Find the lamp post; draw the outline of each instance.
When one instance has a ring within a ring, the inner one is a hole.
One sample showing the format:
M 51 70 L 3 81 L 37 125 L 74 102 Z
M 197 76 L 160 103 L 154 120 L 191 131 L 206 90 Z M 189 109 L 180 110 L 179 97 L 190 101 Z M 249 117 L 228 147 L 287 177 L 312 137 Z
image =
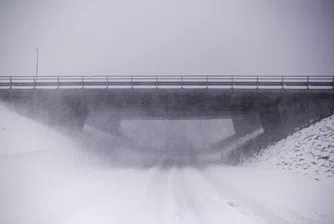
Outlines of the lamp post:
M 39 50 L 40 49 L 36 48 L 36 54 L 37 52 L 36 57 L 37 57 L 36 60 L 36 77 L 37 79 L 38 75 L 39 70 L 38 72 L 39 66 Z

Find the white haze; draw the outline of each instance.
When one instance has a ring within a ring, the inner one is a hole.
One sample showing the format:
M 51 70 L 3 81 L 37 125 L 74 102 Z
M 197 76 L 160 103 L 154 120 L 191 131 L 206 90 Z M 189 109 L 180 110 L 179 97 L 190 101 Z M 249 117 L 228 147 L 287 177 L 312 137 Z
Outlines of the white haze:
M 82 0 L 61 0 L 57 1 L 41 0 L 0 0 L 0 7 L 0 51 L 0 76 L 9 75 L 35 75 L 36 47 L 40 49 L 40 75 L 105 74 L 225 74 L 289 75 L 293 74 L 312 75 L 330 74 L 334 72 L 333 21 L 333 2 L 329 0 L 251 0 L 164 0 L 132 0 L 116 1 L 98 0 L 94 1 Z
M 121 131 L 129 137 L 136 140 L 136 147 L 143 148 L 154 148 L 162 153 L 172 149 L 183 151 L 179 148 L 189 147 L 198 152 L 206 152 L 209 148 L 211 144 L 218 142 L 225 138 L 234 134 L 232 121 L 229 119 L 215 119 L 213 120 L 176 120 L 172 121 L 168 120 L 128 120 L 122 121 Z
M 209 133 L 215 129 L 215 138 L 230 135 L 231 123 L 219 121 L 215 124 L 203 122 L 203 127 L 197 127 L 195 120 L 178 122 L 126 121 L 120 126 L 127 135 L 116 137 L 101 133 L 87 126 L 81 133 L 63 133 L 19 115 L 0 104 L 0 117 L 3 118 L 0 124 L 0 175 L 1 183 L 0 213 L 1 223 L 23 223 L 28 224 L 43 223 L 74 224 L 141 223 L 145 224 L 156 223 L 244 223 L 333 223 L 333 201 L 328 199 L 332 193 L 334 181 L 329 178 L 316 181 L 305 176 L 288 173 L 272 168 L 264 167 L 260 169 L 226 166 L 221 163 L 220 153 L 207 157 L 198 154 L 192 146 L 199 143 L 195 139 L 201 131 Z M 151 142 L 144 140 L 153 138 L 163 142 L 163 136 L 171 139 L 170 143 L 171 147 L 158 148 L 159 151 L 149 151 Z M 136 147 L 138 142 L 142 147 Z M 204 134 L 203 139 L 209 137 Z

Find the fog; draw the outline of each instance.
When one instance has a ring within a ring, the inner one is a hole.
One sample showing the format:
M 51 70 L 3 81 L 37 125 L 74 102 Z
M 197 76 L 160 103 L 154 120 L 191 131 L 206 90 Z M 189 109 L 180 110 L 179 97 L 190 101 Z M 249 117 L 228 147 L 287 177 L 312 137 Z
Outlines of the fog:
M 164 169 L 179 166 L 198 167 L 221 163 L 221 149 L 214 148 L 215 144 L 228 137 L 234 135 L 232 120 L 224 119 L 200 120 L 121 120 L 119 135 L 108 133 L 87 124 L 82 131 L 78 131 L 57 125 L 49 126 L 41 116 L 35 115 L 33 119 L 29 119 L 25 108 L 7 108 L 4 104 L 0 104 L 0 114 L 3 120 L 0 131 L 2 143 L 0 155 L 1 159 L 8 159 L 12 156 L 39 160 L 43 162 L 46 158 L 49 165 L 59 166 L 60 164 L 90 169 L 94 169 L 103 167 L 108 169 L 121 168 L 149 168 L 153 166 L 160 167 Z
M 210 146 L 210 144 L 218 142 L 225 138 L 234 134 L 232 121 L 229 119 L 223 120 L 225 119 L 203 120 L 200 119 L 196 120 L 176 120 L 172 121 L 168 120 L 123 120 L 121 126 L 121 131 L 128 136 L 137 140 L 137 147 L 154 147 L 163 152 L 168 148 L 175 148 L 178 150 L 182 151 L 182 145 L 177 146 L 177 144 L 182 144 L 186 145 L 186 143 L 190 144 L 194 151 L 200 152 L 204 152 L 208 150 Z M 145 132 L 141 130 L 145 129 Z
M 55 223 L 59 224 L 76 223 L 158 223 L 162 221 L 168 223 L 332 223 L 334 219 L 332 214 L 334 203 L 327 197 L 333 193 L 334 182 L 331 178 L 315 181 L 304 176 L 266 167 L 258 168 L 225 166 L 220 159 L 220 152 L 215 157 L 221 162 L 214 161 L 214 155 L 210 158 L 198 154 L 200 145 L 203 140 L 208 142 L 231 135 L 231 123 L 223 120 L 197 121 L 145 121 L 123 120 L 121 126 L 122 136 L 114 136 L 86 126 L 82 132 L 52 128 L 18 114 L 0 103 L 0 136 L 1 140 L 0 155 L 1 198 L 0 203 L 0 216 L 3 223 Z M 333 126 L 328 118 L 328 126 L 319 125 L 319 128 L 308 134 L 318 139 L 319 129 L 327 131 L 329 137 Z M 202 132 L 202 138 L 198 140 L 198 132 Z M 290 137 L 287 144 L 294 144 Z
M 79 75 L 148 74 L 245 74 L 268 75 L 327 75 L 334 72 L 333 19 L 333 2 L 329 0 L 275 0 L 271 1 L 261 0 L 209 0 L 205 1 L 195 0 L 170 1 L 154 0 L 140 0 L 111 1 L 101 0 L 91 1 L 65 0 L 53 1 L 31 0 L 0 0 L 1 34 L 0 76 L 9 75 L 35 75 L 36 48 L 40 48 L 40 75 Z
M 277 143 L 269 142 L 283 128 L 279 103 L 271 99 L 268 88 L 263 99 L 257 95 L 257 103 L 250 97 L 237 97 L 235 102 L 227 95 L 212 95 L 212 109 L 220 110 L 223 103 L 232 117 L 242 110 L 249 111 L 254 107 L 262 118 L 261 124 L 242 137 L 235 133 L 231 119 L 159 120 L 132 119 L 122 115 L 131 110 L 139 110 L 142 105 L 154 110 L 165 109 L 172 113 L 198 109 L 198 116 L 211 108 L 202 102 L 210 100 L 210 96 L 201 98 L 195 91 L 184 98 L 175 94 L 158 95 L 159 102 L 149 95 L 138 96 L 122 94 L 93 96 L 100 91 L 92 91 L 92 96 L 85 96 L 85 88 L 52 91 L 47 90 L 26 91 L 10 79 L 10 90 L 3 88 L 1 94 L 4 101 L 0 105 L 0 176 L 1 180 L 0 219 L 5 223 L 124 223 L 269 223 L 334 223 L 333 204 L 327 197 L 333 193 L 334 179 L 311 179 L 302 173 L 296 174 L 283 171 L 278 166 L 285 164 L 288 170 L 300 170 L 307 173 L 312 169 L 326 174 L 334 169 L 329 163 L 334 148 L 331 139 L 334 128 L 332 118 L 319 123 L 317 128 L 304 129 L 304 136 L 295 128 L 296 133 Z M 36 71 L 36 50 L 39 49 L 39 75 L 189 75 L 199 74 L 244 75 L 334 75 L 334 5 L 332 0 L 164 0 L 122 0 L 79 0 L 0 0 L 0 76 L 34 76 Z M 285 103 L 290 113 L 285 121 L 298 125 L 303 121 L 291 122 L 296 118 L 304 118 L 305 108 L 301 97 Z M 254 164 L 240 163 L 241 159 L 263 147 L 270 148 L 272 143 L 291 151 L 273 150 L 263 159 L 254 154 Z M 318 113 L 323 117 L 331 107 L 314 96 Z M 247 115 L 241 129 L 253 123 Z M 320 158 L 326 168 L 318 169 Z M 264 165 L 270 158 L 272 162 Z M 295 168 L 289 165 L 297 163 Z

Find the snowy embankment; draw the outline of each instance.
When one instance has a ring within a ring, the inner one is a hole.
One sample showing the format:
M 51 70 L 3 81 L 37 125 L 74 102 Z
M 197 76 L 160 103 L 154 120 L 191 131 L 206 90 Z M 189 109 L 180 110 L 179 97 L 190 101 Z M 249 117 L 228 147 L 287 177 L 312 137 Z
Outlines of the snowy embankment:
M 308 127 L 298 131 L 284 139 L 269 147 L 260 151 L 258 154 L 251 158 L 243 160 L 243 166 L 252 167 L 266 168 L 268 167 L 281 169 L 299 173 L 313 178 L 318 180 L 322 178 L 330 177 L 334 178 L 334 115 L 324 119 Z
M 229 163 L 231 159 L 231 158 L 238 148 L 244 146 L 248 142 L 254 139 L 263 134 L 263 128 L 256 130 L 246 135 L 234 140 L 231 142 L 225 147 L 221 156 L 221 159 L 225 162 Z

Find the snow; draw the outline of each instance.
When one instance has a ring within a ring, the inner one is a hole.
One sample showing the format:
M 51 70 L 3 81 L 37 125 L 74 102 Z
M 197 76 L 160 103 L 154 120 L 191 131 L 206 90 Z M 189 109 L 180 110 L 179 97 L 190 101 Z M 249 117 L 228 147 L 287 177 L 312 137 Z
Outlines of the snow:
M 1 115 L 0 113 L 1 121 L 0 127 L 1 143 L 1 153 L 8 155 L 22 154 L 23 153 L 38 151 L 54 151 L 58 149 L 60 144 L 71 144 L 68 138 L 66 138 L 58 132 L 45 126 L 39 124 L 22 116 L 20 116 L 10 111 L 2 105 L 0 105 Z M 45 138 L 40 136 L 53 136 Z
M 264 149 L 252 158 L 244 160 L 244 166 L 248 166 L 264 168 L 272 167 L 298 173 L 312 178 L 318 180 L 326 178 L 334 178 L 334 115 L 324 119 L 308 127 L 298 131 L 266 149 Z
M 63 130 L 56 130 L 37 123 L 17 114 L 0 104 L 0 167 L 1 185 L 0 212 L 1 223 L 35 223 L 67 224 L 80 223 L 94 223 L 98 224 L 113 223 L 257 223 L 334 223 L 334 206 L 331 197 L 334 185 L 332 178 L 316 181 L 305 176 L 284 172 L 274 168 L 265 169 L 253 167 L 246 168 L 229 166 L 219 163 L 220 155 L 199 152 L 203 145 L 195 150 L 189 142 L 182 144 L 182 138 L 192 139 L 190 130 L 181 138 L 176 138 L 179 143 L 165 148 L 157 143 L 153 144 L 153 148 L 145 150 L 153 143 L 141 141 L 149 127 L 137 137 L 130 130 L 130 123 L 122 130 L 126 133 L 121 136 L 111 136 L 86 126 L 82 133 L 74 133 Z M 173 138 L 185 130 L 175 125 L 169 138 Z M 152 138 L 161 139 L 159 131 L 148 133 Z M 136 148 L 139 141 L 140 147 Z
M 256 138 L 264 133 L 263 129 L 261 128 L 254 131 L 239 138 L 235 139 L 232 140 L 234 141 L 229 142 L 229 143 L 224 149 L 224 151 L 221 156 L 223 160 L 227 162 L 227 161 L 232 153 L 234 153 L 238 147 L 240 147 L 244 145 L 251 140 Z
M 234 198 L 241 207 L 248 208 L 250 212 L 261 214 L 270 223 L 300 223 L 334 223 L 333 210 L 334 212 L 334 202 L 332 198 L 334 186 L 334 180 L 330 179 L 322 180 L 321 182 L 312 180 L 304 176 L 289 173 L 273 168 L 268 168 L 262 169 L 251 167 L 226 167 L 222 173 L 221 167 L 213 166 L 205 170 L 206 175 L 210 177 L 213 182 L 224 193 L 223 188 L 226 188 L 226 195 L 235 197 Z

